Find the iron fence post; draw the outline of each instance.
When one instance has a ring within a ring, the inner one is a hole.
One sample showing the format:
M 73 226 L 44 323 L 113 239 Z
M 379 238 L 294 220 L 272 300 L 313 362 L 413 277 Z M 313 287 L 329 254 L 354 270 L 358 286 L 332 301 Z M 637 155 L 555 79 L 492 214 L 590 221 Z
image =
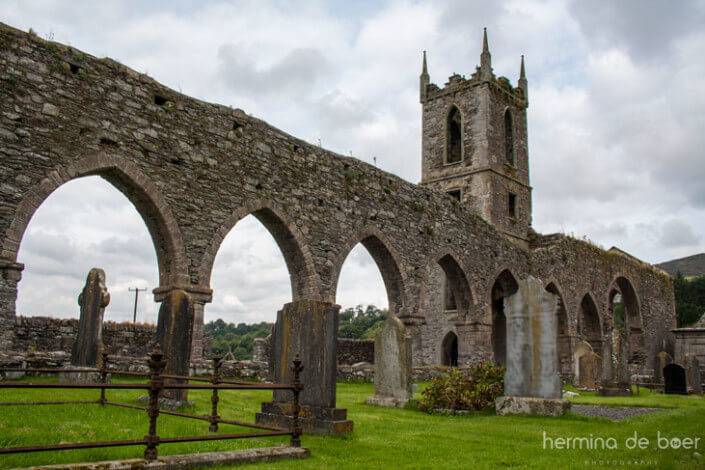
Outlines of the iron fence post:
M 147 446 L 143 457 L 148 460 L 155 460 L 157 457 L 157 446 L 159 443 L 159 437 L 156 432 L 157 420 L 159 413 L 159 399 L 165 383 L 161 377 L 161 372 L 165 364 L 161 350 L 157 347 L 152 351 L 149 363 L 150 370 L 149 393 L 149 404 L 147 411 L 149 418 L 149 431 L 147 436 L 145 436 L 145 441 Z
M 220 417 L 218 414 L 218 406 L 219 398 L 217 389 L 213 389 L 211 398 L 212 410 L 209 421 L 210 421 L 209 432 L 218 432 L 218 420 Z M 213 355 L 213 373 L 211 381 L 213 385 L 219 384 L 220 376 L 220 370 L 222 363 L 221 355 Z
M 102 384 L 107 384 L 108 368 L 107 364 L 108 358 L 108 352 L 102 352 L 102 361 L 100 369 L 100 379 Z M 101 406 L 105 406 L 106 400 L 106 388 L 102 387 L 99 402 Z
M 301 447 L 301 438 L 302 430 L 300 426 L 299 417 L 301 409 L 299 402 L 299 397 L 301 390 L 304 390 L 300 380 L 300 374 L 303 369 L 299 355 L 296 354 L 291 369 L 294 373 L 293 388 L 293 401 L 294 399 L 292 410 L 293 415 L 292 424 L 292 434 L 290 443 L 291 447 Z

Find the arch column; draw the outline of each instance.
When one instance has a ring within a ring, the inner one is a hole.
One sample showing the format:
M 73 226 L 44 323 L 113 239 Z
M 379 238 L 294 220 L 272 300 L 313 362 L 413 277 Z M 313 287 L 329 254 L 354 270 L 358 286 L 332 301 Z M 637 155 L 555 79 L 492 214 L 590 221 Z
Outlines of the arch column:
M 194 310 L 194 318 L 192 334 L 191 353 L 190 362 L 197 361 L 203 359 L 203 338 L 204 314 L 205 304 L 212 302 L 212 298 L 213 290 L 207 287 L 191 285 L 189 286 L 169 285 L 171 286 L 161 286 L 153 290 L 155 302 L 162 302 L 169 292 L 178 289 L 182 290 L 188 293 L 193 302 Z
M 406 308 L 401 308 L 398 312 L 398 317 L 403 323 L 406 329 L 407 335 L 411 337 L 412 360 L 412 367 L 423 366 L 423 360 L 422 327 L 425 323 L 425 319 L 423 315 L 415 315 Z M 390 314 L 392 314 L 391 309 L 390 310 Z
M 16 263 L 4 260 L 0 260 L 0 350 L 6 351 L 11 349 L 14 335 L 14 328 L 16 313 L 17 285 L 21 278 L 24 265 L 20 263 Z

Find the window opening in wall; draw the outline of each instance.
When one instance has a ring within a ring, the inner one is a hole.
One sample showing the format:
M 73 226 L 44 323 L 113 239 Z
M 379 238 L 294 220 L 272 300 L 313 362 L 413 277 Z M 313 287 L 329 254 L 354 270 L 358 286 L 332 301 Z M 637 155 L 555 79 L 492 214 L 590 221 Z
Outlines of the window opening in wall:
M 456 367 L 458 366 L 458 343 L 456 334 L 450 331 L 446 336 L 442 342 L 441 355 L 441 364 L 445 366 Z
M 462 138 L 461 115 L 457 107 L 453 106 L 448 114 L 447 127 L 447 148 L 446 163 L 456 163 L 462 161 Z
M 443 282 L 444 300 L 444 311 L 456 311 L 457 309 L 456 301 L 454 293 L 451 287 L 450 281 L 446 275 Z
M 516 195 L 512 193 L 508 193 L 508 213 L 509 217 L 513 218 L 517 218 L 516 211 Z
M 515 165 L 514 154 L 514 149 L 513 122 L 512 115 L 509 109 L 506 109 L 504 116 L 504 133 L 505 155 L 506 163 L 513 166 Z
M 159 95 L 154 95 L 154 103 L 159 106 L 162 106 L 166 104 L 167 100 L 167 99 Z
M 451 190 L 447 191 L 447 194 L 451 196 L 456 199 L 456 200 L 461 201 L 461 190 L 459 189 L 454 189 L 456 190 Z

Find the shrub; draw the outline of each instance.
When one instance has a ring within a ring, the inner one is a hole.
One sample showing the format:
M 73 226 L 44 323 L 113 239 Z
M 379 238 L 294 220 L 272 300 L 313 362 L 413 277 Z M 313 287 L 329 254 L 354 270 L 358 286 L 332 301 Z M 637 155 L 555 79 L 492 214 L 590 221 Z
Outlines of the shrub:
M 503 366 L 495 367 L 490 360 L 488 362 L 471 366 L 466 369 L 451 368 L 442 374 L 433 378 L 429 386 L 421 393 L 422 397 L 418 406 L 423 410 L 429 412 L 435 409 L 468 410 L 480 410 L 494 405 L 494 400 L 503 393 L 503 379 L 505 370 Z

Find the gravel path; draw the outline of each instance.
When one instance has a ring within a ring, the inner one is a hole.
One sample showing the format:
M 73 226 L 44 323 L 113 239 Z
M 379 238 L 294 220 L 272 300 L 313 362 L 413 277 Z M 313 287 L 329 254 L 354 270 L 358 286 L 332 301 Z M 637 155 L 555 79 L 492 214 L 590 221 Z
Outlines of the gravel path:
M 611 407 L 584 405 L 571 405 L 571 412 L 579 415 L 595 417 L 602 417 L 618 421 L 635 416 L 657 412 L 664 411 L 664 409 L 658 408 L 628 407 Z

